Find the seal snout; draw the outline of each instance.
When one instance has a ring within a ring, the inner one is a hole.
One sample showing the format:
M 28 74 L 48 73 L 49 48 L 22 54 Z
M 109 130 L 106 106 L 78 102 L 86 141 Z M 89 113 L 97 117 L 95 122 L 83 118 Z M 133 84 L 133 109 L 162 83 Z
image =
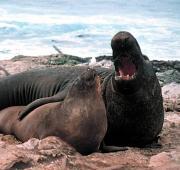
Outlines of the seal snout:
M 141 55 L 141 51 L 137 42 L 135 38 L 128 32 L 122 32 L 124 31 L 117 33 L 113 38 L 111 42 L 111 46 L 113 51 L 113 60 L 115 68 L 115 80 L 123 80 L 127 81 L 134 80 L 136 77 L 138 72 L 138 68 L 139 56 Z
M 97 82 L 97 78 L 98 76 L 95 70 L 90 68 L 88 68 L 85 72 L 80 75 L 76 81 L 77 82 L 73 85 L 78 86 L 76 87 L 81 90 L 92 89 L 90 88 L 95 87 L 95 85 Z
M 96 71 L 94 69 L 88 68 L 86 72 L 82 75 L 82 79 L 83 79 L 88 82 L 89 81 L 93 81 L 97 75 Z

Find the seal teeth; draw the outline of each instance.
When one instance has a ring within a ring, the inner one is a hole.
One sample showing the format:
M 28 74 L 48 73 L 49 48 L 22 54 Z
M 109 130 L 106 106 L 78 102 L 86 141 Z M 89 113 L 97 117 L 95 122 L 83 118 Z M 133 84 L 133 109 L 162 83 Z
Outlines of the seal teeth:
M 120 74 L 119 75 L 117 74 L 116 73 L 115 80 L 131 80 L 135 78 L 136 77 L 136 73 L 135 73 L 132 75 L 126 74 L 128 75 L 124 75 L 120 72 L 119 71 Z
M 130 80 L 133 80 L 136 76 L 137 73 L 135 72 L 131 74 L 131 73 L 122 72 L 124 71 L 120 69 L 119 70 L 115 72 L 115 80 L 128 80 L 126 81 Z
M 135 72 L 132 76 L 132 78 L 135 78 L 136 74 Z

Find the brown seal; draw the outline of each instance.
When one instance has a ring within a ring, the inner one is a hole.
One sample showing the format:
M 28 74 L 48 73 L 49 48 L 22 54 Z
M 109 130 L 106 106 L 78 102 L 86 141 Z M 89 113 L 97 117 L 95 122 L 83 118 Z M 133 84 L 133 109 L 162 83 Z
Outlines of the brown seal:
M 71 145 L 79 152 L 83 154 L 88 154 L 97 151 L 105 135 L 107 128 L 107 123 L 106 112 L 103 100 L 101 94 L 100 82 L 99 78 L 96 73 L 94 69 L 89 69 L 85 72 L 74 81 L 64 101 L 62 102 L 49 103 L 41 106 L 34 110 L 29 114 L 21 121 L 18 120 L 18 113 L 25 107 L 21 106 L 17 106 L 11 107 L 5 109 L 0 112 L 0 131 L 7 134 L 13 134 L 22 141 L 25 141 L 33 137 L 41 139 L 50 136 L 54 135 L 59 137 Z

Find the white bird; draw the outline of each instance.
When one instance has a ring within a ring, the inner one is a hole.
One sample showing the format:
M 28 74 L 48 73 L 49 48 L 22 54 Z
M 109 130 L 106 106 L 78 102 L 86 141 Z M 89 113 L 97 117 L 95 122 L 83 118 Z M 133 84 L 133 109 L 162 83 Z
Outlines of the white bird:
M 92 66 L 96 64 L 96 59 L 97 58 L 93 57 L 92 58 L 90 61 L 89 66 Z

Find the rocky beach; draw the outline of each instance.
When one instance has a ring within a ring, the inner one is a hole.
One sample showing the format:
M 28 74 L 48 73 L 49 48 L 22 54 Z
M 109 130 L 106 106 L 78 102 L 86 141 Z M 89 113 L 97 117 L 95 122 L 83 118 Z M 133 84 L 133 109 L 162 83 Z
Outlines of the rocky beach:
M 129 169 L 127 170 L 144 169 L 151 170 L 155 169 L 162 170 L 176 170 L 180 169 L 180 61 L 163 61 L 153 60 L 152 62 L 162 88 L 162 92 L 164 101 L 165 119 L 164 126 L 159 138 L 159 143 L 162 144 L 162 148 L 153 149 L 147 148 L 136 148 L 130 147 L 127 151 L 123 151 L 112 153 L 94 153 L 87 156 L 83 156 L 78 153 L 72 148 L 56 137 L 48 137 L 42 140 L 32 139 L 24 143 L 17 141 L 13 136 L 0 134 L 0 169 L 51 169 L 91 169 L 95 170 L 97 169 L 110 170 Z M 88 65 L 91 67 L 112 67 L 112 63 L 110 60 L 111 56 L 101 56 L 94 58 L 81 58 L 76 56 L 61 54 L 51 54 L 53 55 L 35 57 L 29 56 L 17 56 L 9 60 L 0 60 L 0 78 L 6 76 L 28 70 L 51 67 L 57 67 L 83 65 Z

